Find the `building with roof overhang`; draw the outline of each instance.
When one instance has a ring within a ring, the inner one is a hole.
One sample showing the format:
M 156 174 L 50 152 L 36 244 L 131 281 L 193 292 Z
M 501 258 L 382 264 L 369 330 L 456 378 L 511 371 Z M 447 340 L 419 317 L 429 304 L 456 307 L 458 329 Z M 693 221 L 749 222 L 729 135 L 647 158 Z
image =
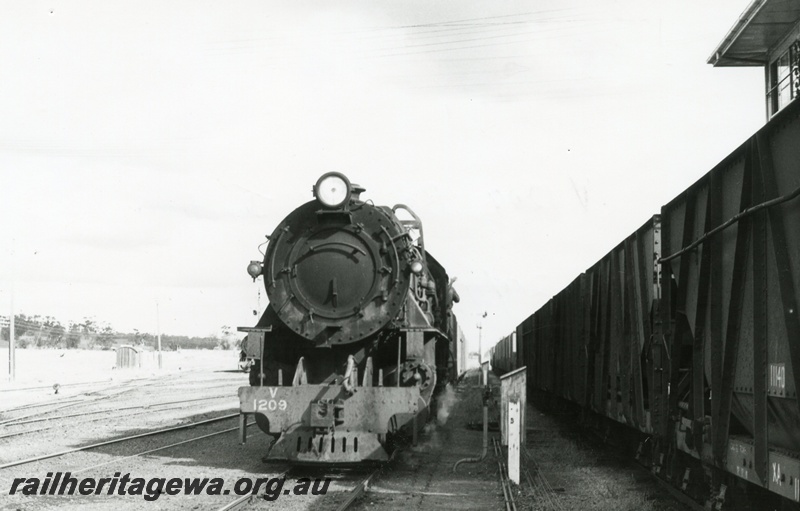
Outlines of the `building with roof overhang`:
M 800 0 L 754 0 L 741 15 L 707 61 L 716 67 L 747 66 L 763 66 L 765 70 L 765 97 L 767 120 L 796 98 L 800 92 Z

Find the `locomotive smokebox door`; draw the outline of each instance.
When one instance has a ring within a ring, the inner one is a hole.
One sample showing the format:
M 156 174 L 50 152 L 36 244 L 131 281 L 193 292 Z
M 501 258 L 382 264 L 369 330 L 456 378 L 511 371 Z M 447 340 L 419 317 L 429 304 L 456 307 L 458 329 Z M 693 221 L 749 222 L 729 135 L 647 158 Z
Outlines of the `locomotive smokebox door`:
M 294 333 L 319 346 L 334 346 L 360 342 L 382 330 L 403 308 L 410 285 L 410 266 L 413 258 L 407 232 L 388 210 L 363 203 L 353 204 L 345 202 L 332 210 L 314 200 L 301 206 L 284 219 L 271 236 L 264 260 L 264 276 L 267 294 L 277 315 Z

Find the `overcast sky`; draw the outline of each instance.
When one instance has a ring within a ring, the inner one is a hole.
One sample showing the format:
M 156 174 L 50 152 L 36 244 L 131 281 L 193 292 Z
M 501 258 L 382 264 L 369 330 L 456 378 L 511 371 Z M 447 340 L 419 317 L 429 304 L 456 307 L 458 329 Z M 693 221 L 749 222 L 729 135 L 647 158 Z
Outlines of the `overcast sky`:
M 244 271 L 249 260 L 260 258 L 257 247 L 291 209 L 311 198 L 311 187 L 322 172 L 341 171 L 368 190 L 362 197 L 383 205 L 409 204 L 424 221 L 426 246 L 454 277 L 462 299 L 456 310 L 467 337 L 476 345 L 479 321 L 487 345 L 507 333 L 764 124 L 762 68 L 713 68 L 705 61 L 747 5 L 747 0 L 656 2 L 626 1 L 380 1 L 303 2 L 95 1 L 3 1 L 0 19 L 0 314 L 8 316 L 13 281 L 16 312 L 54 316 L 64 322 L 93 316 L 121 330 L 155 331 L 159 301 L 162 333 L 212 335 L 223 325 L 251 325 L 268 301 Z

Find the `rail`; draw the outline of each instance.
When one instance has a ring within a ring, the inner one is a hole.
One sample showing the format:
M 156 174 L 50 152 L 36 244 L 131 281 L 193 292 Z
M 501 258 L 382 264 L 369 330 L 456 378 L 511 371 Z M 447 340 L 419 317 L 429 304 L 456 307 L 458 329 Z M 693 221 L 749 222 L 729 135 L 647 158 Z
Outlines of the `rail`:
M 513 494 L 513 490 L 510 479 L 508 478 L 507 469 L 503 461 L 503 452 L 497 437 L 493 437 L 493 446 L 498 465 L 500 480 L 504 497 L 504 502 L 506 511 L 517 511 L 515 500 Z
M 105 462 L 80 469 L 71 472 L 72 474 L 76 474 L 89 471 L 104 466 L 124 460 L 168 449 L 207 438 L 235 431 L 238 431 L 238 427 L 239 426 L 223 430 L 180 441 L 175 443 L 126 456 L 110 460 Z
M 75 448 L 7 463 L 0 466 L 0 470 L 16 466 L 32 463 L 73 453 L 93 449 L 99 447 L 132 440 L 190 428 L 200 425 L 208 424 L 234 418 L 238 418 L 240 414 L 237 413 L 171 427 L 116 439 L 110 440 Z

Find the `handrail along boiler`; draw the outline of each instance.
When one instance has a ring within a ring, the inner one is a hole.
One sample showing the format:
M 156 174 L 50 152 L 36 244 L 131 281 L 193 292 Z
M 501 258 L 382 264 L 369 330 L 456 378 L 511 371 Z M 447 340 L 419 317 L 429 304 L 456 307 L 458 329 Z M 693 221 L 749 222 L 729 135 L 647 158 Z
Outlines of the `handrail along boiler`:
M 270 302 L 255 327 L 244 327 L 243 356 L 252 360 L 249 387 L 239 388 L 242 439 L 244 443 L 247 414 L 254 414 L 259 428 L 276 438 L 266 458 L 307 463 L 357 462 L 388 459 L 398 433 L 410 431 L 414 436 L 427 419 L 437 391 L 456 371 L 457 323 L 451 307 L 459 299 L 444 268 L 425 250 L 422 222 L 406 205 L 376 206 L 359 198 L 364 190 L 339 172 L 324 173 L 313 188 L 314 198 L 289 214 L 272 233 L 263 261 L 252 261 L 246 270 L 254 280 L 262 276 Z

